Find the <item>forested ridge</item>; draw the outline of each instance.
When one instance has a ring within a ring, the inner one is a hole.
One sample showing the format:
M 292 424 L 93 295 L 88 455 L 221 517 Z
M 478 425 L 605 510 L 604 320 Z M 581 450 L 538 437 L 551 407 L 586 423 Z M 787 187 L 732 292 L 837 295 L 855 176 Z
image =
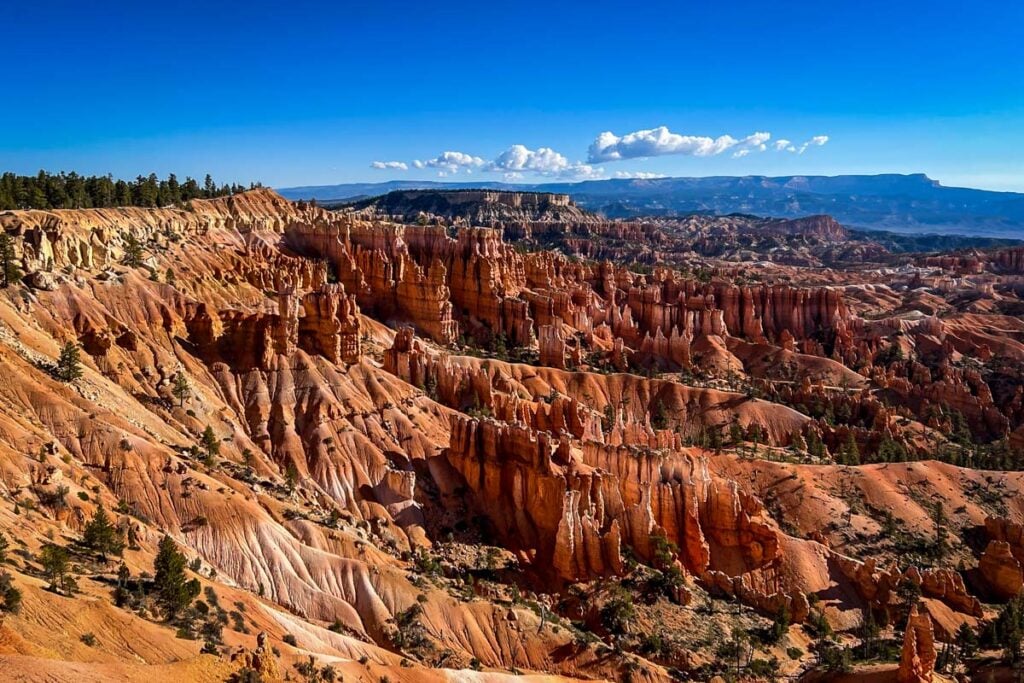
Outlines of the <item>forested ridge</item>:
M 56 209 L 99 208 L 125 206 L 156 207 L 170 206 L 196 199 L 203 199 L 234 194 L 260 185 L 217 184 L 208 173 L 202 183 L 190 177 L 181 182 L 174 173 L 162 180 L 154 173 L 131 180 L 114 179 L 112 175 L 98 176 L 83 176 L 74 172 L 53 174 L 41 170 L 36 176 L 23 176 L 8 172 L 0 176 L 0 210 L 19 209 Z

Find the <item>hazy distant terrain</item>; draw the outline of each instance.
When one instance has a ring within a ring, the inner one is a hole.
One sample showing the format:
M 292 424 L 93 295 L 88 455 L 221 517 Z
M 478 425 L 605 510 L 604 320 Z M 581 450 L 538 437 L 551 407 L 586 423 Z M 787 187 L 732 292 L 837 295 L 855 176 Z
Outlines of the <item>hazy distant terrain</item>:
M 643 215 L 674 215 L 702 212 L 721 214 L 740 212 L 766 216 L 791 217 L 828 213 L 847 226 L 903 232 L 983 235 L 998 237 L 1024 237 L 1024 194 L 946 187 L 924 175 L 885 174 L 868 176 L 765 176 L 599 180 L 574 183 L 510 184 L 495 182 L 449 183 L 422 181 L 397 181 L 283 188 L 278 191 L 288 199 L 349 200 L 382 194 L 398 189 L 427 188 L 442 189 L 483 188 L 568 193 L 581 206 L 613 218 Z

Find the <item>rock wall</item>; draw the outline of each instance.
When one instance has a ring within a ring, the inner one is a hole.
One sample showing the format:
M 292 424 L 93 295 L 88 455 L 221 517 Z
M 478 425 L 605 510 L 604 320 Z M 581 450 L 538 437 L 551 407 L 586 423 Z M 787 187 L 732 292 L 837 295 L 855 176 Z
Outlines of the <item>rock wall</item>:
M 530 426 L 452 416 L 452 441 L 445 454 L 446 461 L 460 474 L 483 512 L 489 517 L 503 540 L 537 557 L 538 567 L 551 566 L 562 579 L 571 580 L 619 573 L 622 564 L 621 545 L 629 545 L 638 556 L 652 561 L 656 551 L 651 538 L 659 536 L 677 546 L 679 559 L 688 571 L 699 576 L 711 569 L 742 573 L 767 566 L 779 558 L 778 532 L 772 526 L 759 502 L 740 491 L 735 484 L 712 478 L 701 458 L 682 454 L 665 457 L 634 448 L 584 441 L 575 445 L 570 437 L 532 430 Z

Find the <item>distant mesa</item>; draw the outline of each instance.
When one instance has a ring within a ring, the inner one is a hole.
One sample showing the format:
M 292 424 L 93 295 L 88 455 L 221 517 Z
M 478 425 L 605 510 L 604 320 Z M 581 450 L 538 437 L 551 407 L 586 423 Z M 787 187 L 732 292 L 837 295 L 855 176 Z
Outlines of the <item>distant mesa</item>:
M 1012 238 L 1024 238 L 1024 194 L 944 186 L 923 174 L 883 174 L 831 176 L 725 176 L 698 178 L 616 179 L 565 183 L 509 184 L 497 182 L 449 183 L 426 181 L 398 181 L 284 188 L 278 191 L 288 199 L 316 199 L 321 202 L 342 202 L 381 196 L 397 190 L 471 190 L 526 191 L 568 195 L 582 208 L 613 218 L 645 216 L 676 216 L 697 213 L 721 214 L 744 213 L 792 219 L 813 214 L 828 214 L 848 227 L 909 233 L 937 233 Z
M 577 207 L 568 194 L 490 190 L 429 190 L 398 190 L 379 197 L 365 199 L 350 205 L 352 211 L 397 217 L 410 222 L 416 221 L 422 215 L 436 216 L 449 220 L 464 220 L 474 225 L 487 225 L 512 221 L 579 223 L 598 222 L 601 218 Z

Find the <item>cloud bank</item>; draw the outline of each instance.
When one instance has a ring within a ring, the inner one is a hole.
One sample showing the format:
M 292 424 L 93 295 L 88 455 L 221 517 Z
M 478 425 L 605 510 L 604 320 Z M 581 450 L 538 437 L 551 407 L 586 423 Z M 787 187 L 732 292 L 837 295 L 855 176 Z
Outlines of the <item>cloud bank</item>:
M 485 170 L 504 173 L 506 177 L 517 173 L 519 178 L 525 173 L 532 173 L 543 176 L 576 179 L 599 177 L 604 174 L 602 170 L 579 162 L 570 162 L 565 156 L 550 148 L 544 147 L 532 150 L 521 144 L 514 144 L 485 166 Z
M 455 174 L 462 170 L 469 172 L 484 165 L 484 160 L 479 157 L 456 151 L 446 151 L 436 157 L 428 160 L 413 160 L 413 166 L 418 169 L 429 168 L 440 169 L 442 174 Z
M 588 150 L 588 162 L 595 163 L 668 155 L 682 155 L 702 157 L 715 156 L 731 149 L 737 152 L 754 150 L 764 151 L 771 134 L 766 132 L 756 132 L 739 140 L 729 135 L 722 135 L 715 138 L 705 136 L 683 135 L 671 132 L 665 125 L 653 129 L 636 131 L 619 137 L 610 131 L 603 132 L 593 141 Z
M 716 137 L 677 134 L 664 126 L 620 135 L 607 131 L 598 135 L 588 148 L 587 162 L 574 161 L 550 147 L 530 148 L 522 144 L 512 145 L 492 160 L 459 151 L 446 151 L 432 159 L 411 161 L 415 169 L 437 169 L 439 177 L 477 172 L 501 173 L 506 180 L 520 180 L 528 175 L 569 180 L 583 180 L 609 177 L 599 163 L 673 155 L 704 157 L 718 156 L 728 152 L 736 159 L 768 151 L 802 154 L 812 147 L 820 147 L 829 142 L 829 135 L 817 135 L 801 143 L 795 143 L 785 138 L 772 139 L 771 132 L 757 131 L 739 139 L 727 134 Z M 408 171 L 409 165 L 402 161 L 373 161 L 370 166 L 376 169 Z M 642 179 L 665 177 L 661 174 L 636 171 L 618 171 L 610 177 Z

